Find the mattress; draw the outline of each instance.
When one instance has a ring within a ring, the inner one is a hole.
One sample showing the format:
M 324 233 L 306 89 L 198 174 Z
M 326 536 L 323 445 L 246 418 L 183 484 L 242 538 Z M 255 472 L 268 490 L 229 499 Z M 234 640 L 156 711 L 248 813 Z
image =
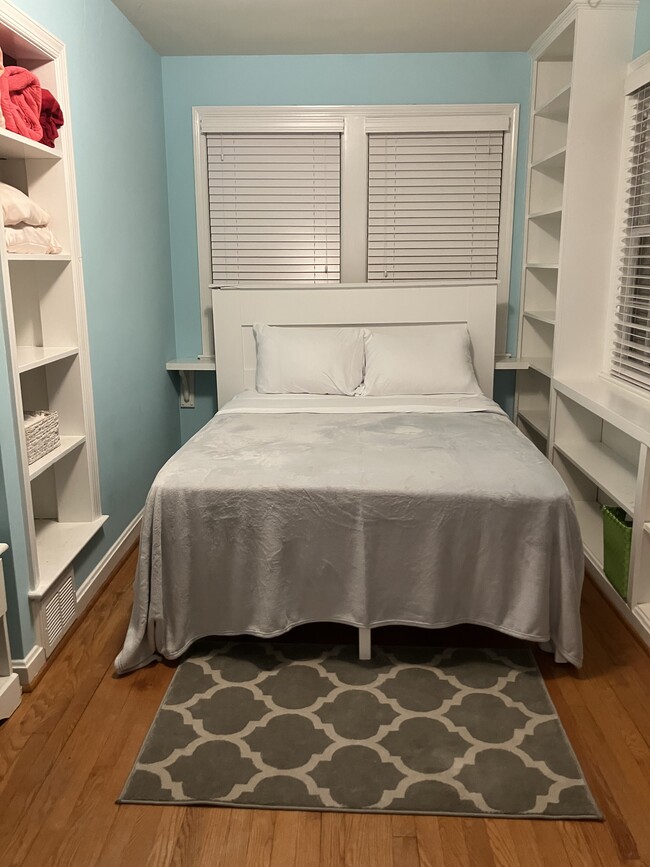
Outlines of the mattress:
M 275 396 L 246 392 L 234 399 L 168 461 L 156 478 L 146 501 L 131 618 L 124 646 L 115 663 L 117 672 L 124 673 L 158 658 L 176 659 L 198 638 L 214 635 L 276 636 L 302 623 L 328 621 L 368 628 L 394 623 L 434 628 L 463 623 L 479 624 L 543 645 L 559 660 L 581 665 L 582 645 L 579 608 L 584 569 L 580 532 L 570 495 L 554 468 L 492 401 L 481 395 L 374 398 L 287 395 Z

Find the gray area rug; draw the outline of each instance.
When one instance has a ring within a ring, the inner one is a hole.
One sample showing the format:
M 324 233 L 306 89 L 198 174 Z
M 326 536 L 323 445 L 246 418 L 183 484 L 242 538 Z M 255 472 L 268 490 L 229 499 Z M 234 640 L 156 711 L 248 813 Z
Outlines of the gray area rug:
M 354 648 L 282 644 L 229 642 L 186 660 L 178 668 L 120 798 L 121 803 L 187 804 L 455 815 L 596 819 L 601 818 L 529 650 L 400 648 L 374 649 L 371 662 L 359 662 Z

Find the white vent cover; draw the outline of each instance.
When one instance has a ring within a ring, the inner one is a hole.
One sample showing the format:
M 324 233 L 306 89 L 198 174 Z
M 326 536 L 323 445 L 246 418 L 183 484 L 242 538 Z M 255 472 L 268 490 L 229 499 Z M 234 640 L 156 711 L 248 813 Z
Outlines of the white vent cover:
M 46 655 L 49 655 L 59 642 L 77 616 L 77 604 L 73 572 L 70 572 L 62 581 L 53 593 L 43 599 L 41 610 L 41 618 L 43 638 Z

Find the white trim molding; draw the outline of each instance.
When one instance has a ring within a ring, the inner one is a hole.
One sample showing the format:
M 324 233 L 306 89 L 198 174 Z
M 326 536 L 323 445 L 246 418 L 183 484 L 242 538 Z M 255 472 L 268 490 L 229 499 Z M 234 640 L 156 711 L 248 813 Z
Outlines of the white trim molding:
M 46 661 L 46 656 L 44 648 L 39 645 L 34 645 L 27 654 L 25 658 L 19 659 L 12 659 L 12 666 L 13 670 L 18 676 L 20 684 L 23 688 L 28 687 L 32 684 L 45 665 Z
M 628 73 L 625 84 L 625 94 L 629 95 L 650 82 L 650 51 L 648 51 L 636 58 L 628 64 Z
M 78 616 L 83 613 L 105 585 L 119 562 L 126 554 L 130 548 L 137 540 L 140 533 L 143 511 L 142 509 L 134 518 L 88 577 L 77 590 L 77 595 Z

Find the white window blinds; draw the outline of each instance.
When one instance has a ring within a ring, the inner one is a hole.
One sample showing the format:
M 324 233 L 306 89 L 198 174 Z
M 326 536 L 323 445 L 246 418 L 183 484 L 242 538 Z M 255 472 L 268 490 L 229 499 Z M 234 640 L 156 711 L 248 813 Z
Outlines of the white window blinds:
M 398 134 L 370 134 L 369 142 L 368 280 L 496 279 L 497 274 L 503 147 L 503 132 L 446 132 Z
M 650 85 L 646 85 L 634 94 L 633 126 L 628 171 L 624 237 L 615 315 L 612 374 L 650 390 Z
M 340 281 L 340 137 L 339 133 L 271 134 L 207 134 L 207 149 L 212 273 L 212 284 L 248 283 L 280 281 L 313 282 Z

